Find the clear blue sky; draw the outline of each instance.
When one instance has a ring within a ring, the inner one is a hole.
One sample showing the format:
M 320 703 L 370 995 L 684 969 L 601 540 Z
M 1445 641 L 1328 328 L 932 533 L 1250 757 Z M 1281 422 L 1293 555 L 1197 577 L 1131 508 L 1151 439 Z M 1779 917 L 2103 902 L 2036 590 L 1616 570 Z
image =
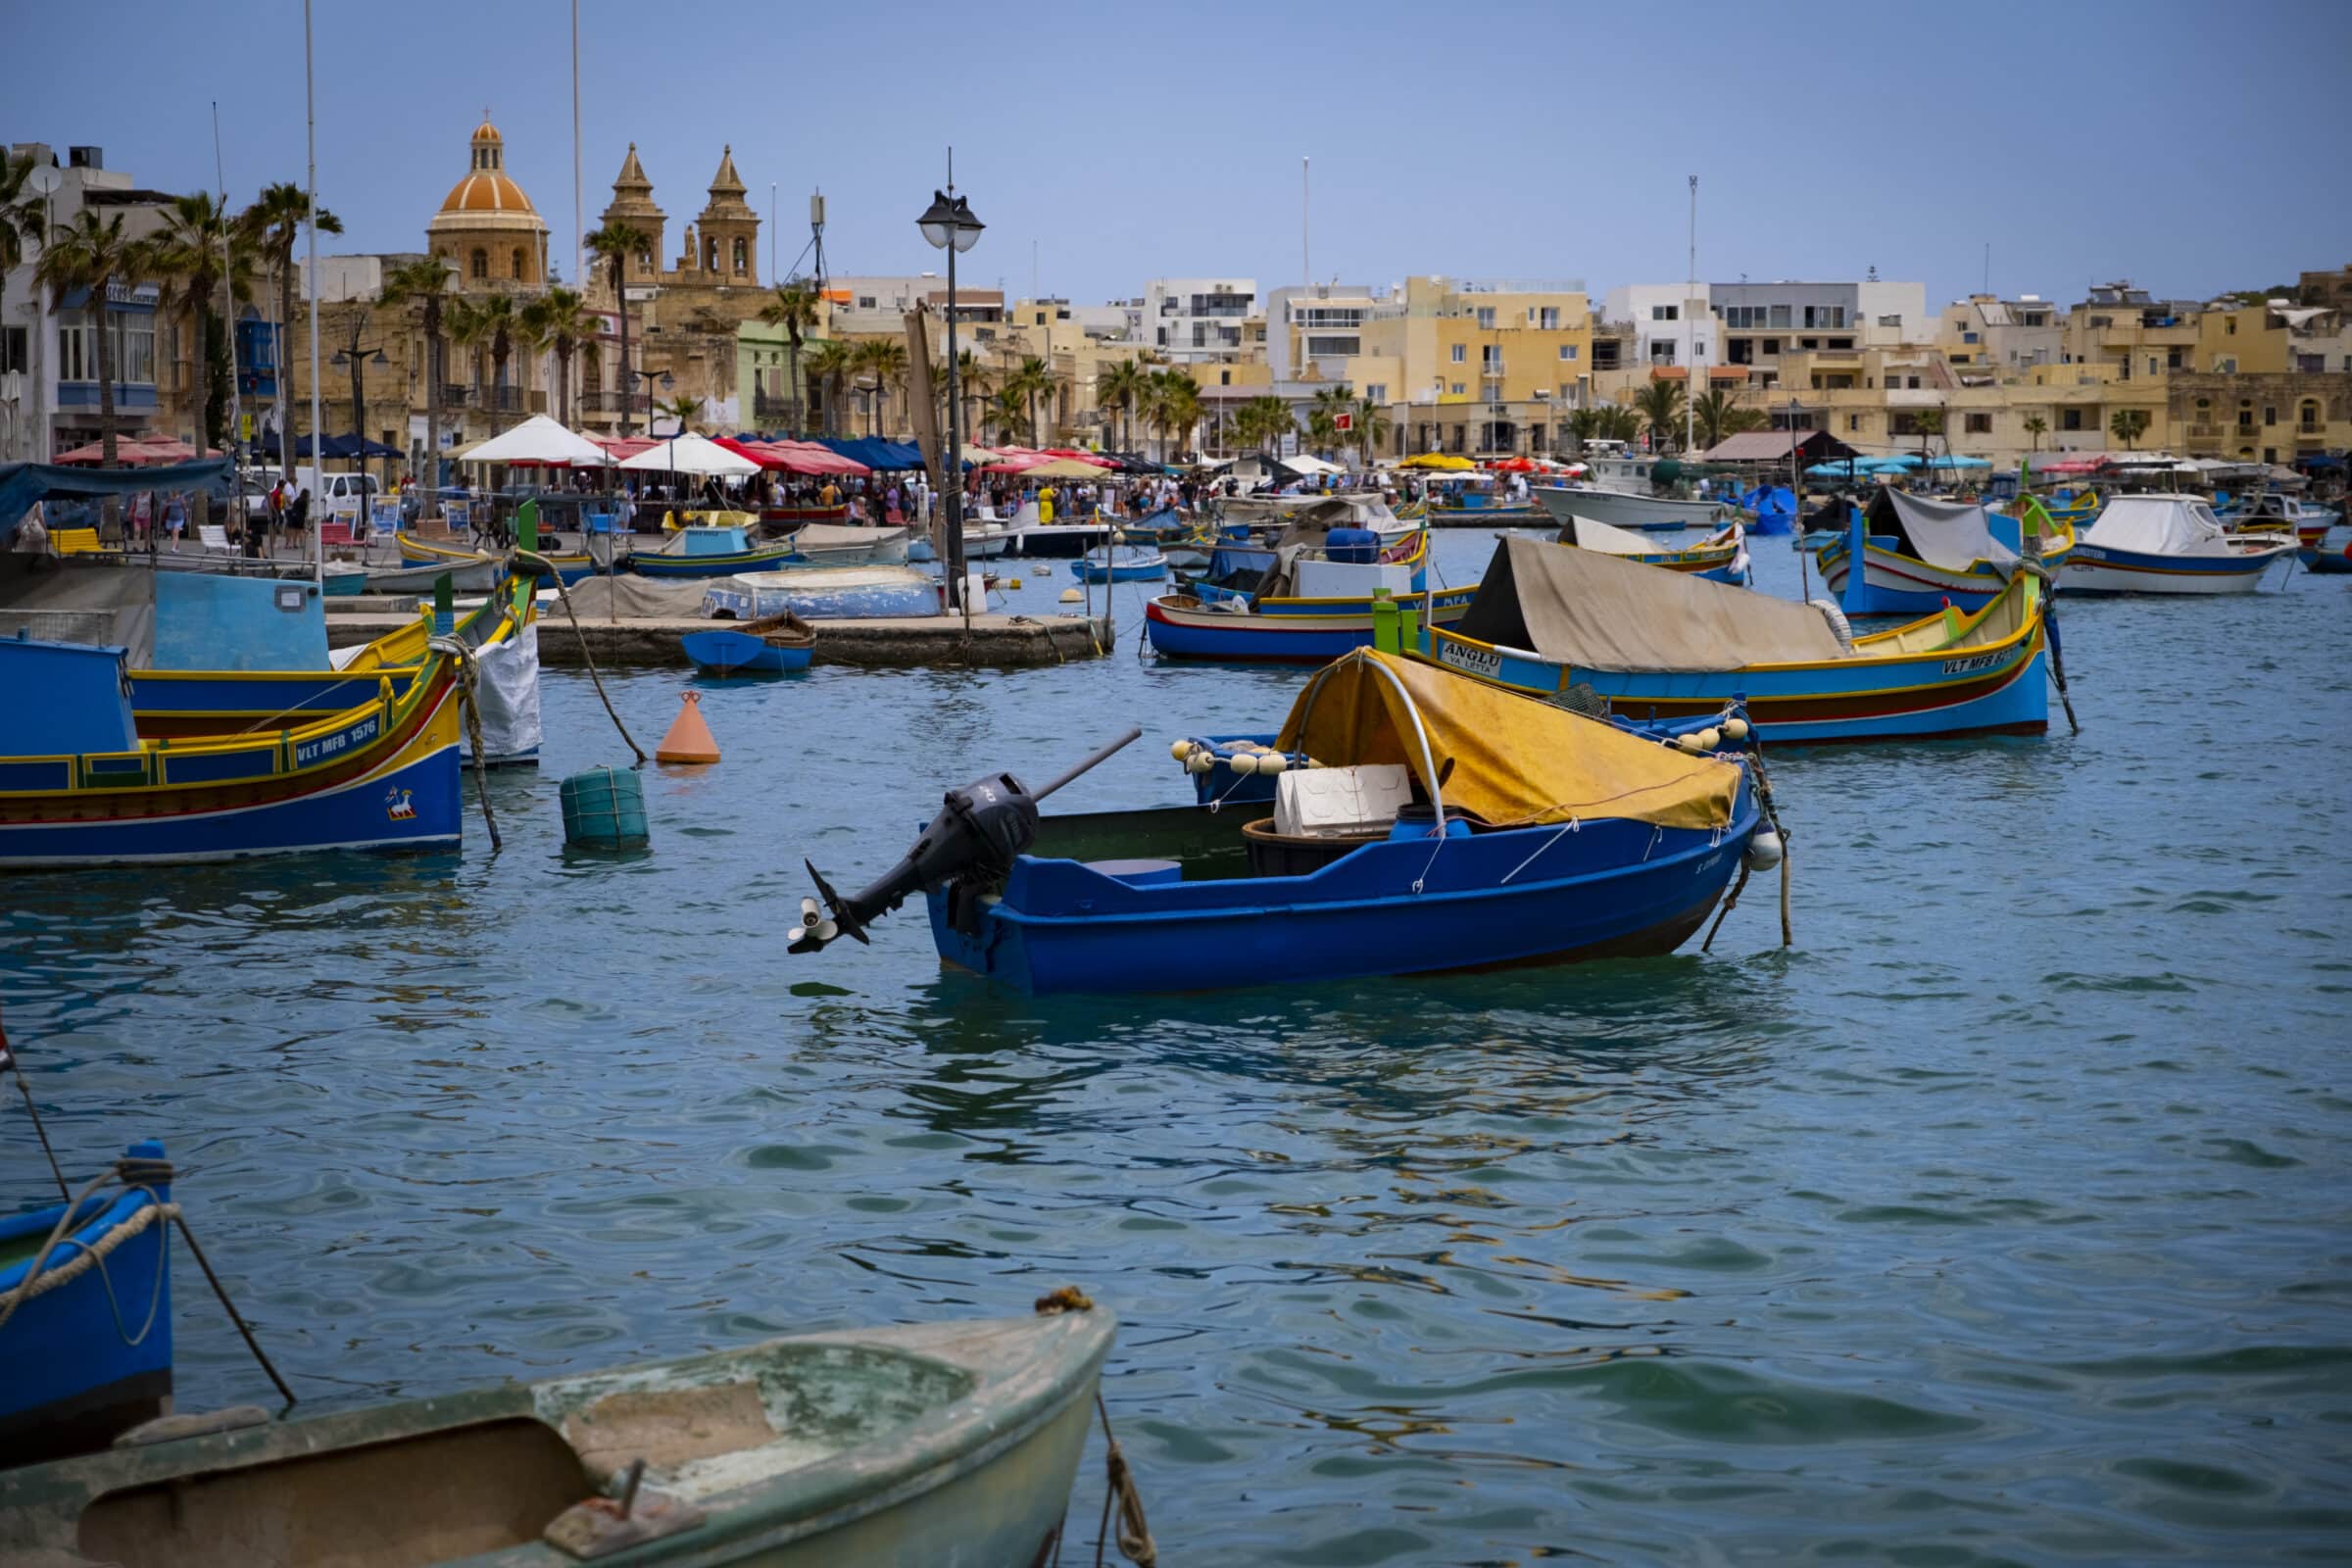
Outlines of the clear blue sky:
M 828 193 L 832 270 L 904 273 L 937 267 L 913 226 L 955 144 L 958 181 L 989 227 L 965 274 L 1019 295 L 1041 286 L 1087 302 L 1136 293 L 1151 275 L 1242 274 L 1268 289 L 1300 277 L 1299 157 L 1312 156 L 1315 274 L 1383 284 L 1409 274 L 1582 276 L 1592 289 L 1685 275 L 1686 174 L 1699 174 L 1701 277 L 1924 278 L 1932 308 L 1980 286 L 1988 239 L 1993 288 L 2078 301 L 2086 282 L 2125 274 L 2159 293 L 2193 298 L 2352 262 L 2352 0 L 1809 5 L 1270 4 L 661 7 L 581 0 L 584 204 L 592 225 L 630 139 L 638 143 L 676 246 L 727 143 L 762 216 L 777 182 L 786 264 L 805 242 L 808 192 Z M 548 220 L 566 275 L 572 220 L 567 0 L 318 0 L 318 191 L 348 228 L 336 251 L 421 249 L 423 223 L 466 167 L 466 138 L 485 104 L 506 134 L 510 170 Z M 110 166 L 163 189 L 213 184 L 209 101 L 218 96 L 232 201 L 268 180 L 304 177 L 300 0 L 114 0 L 99 11 L 0 0 L 0 59 L 8 62 L 0 139 L 102 144 Z

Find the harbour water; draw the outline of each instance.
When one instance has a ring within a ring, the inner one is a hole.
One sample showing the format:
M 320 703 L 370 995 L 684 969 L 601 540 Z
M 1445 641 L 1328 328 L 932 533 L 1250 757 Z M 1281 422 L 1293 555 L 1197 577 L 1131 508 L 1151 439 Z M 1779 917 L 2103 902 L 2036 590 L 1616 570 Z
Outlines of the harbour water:
M 621 861 L 564 854 L 555 791 L 565 772 L 626 759 L 582 672 L 547 673 L 545 769 L 493 781 L 506 851 L 423 858 L 327 858 L 11 879 L 0 920 L 0 1002 L 71 1171 L 89 1171 L 134 1137 L 168 1142 L 194 1229 L 305 1401 L 332 1404 L 696 1350 L 809 1327 L 1028 1310 L 1034 1296 L 1074 1281 L 1125 1320 L 1102 1389 L 1170 1562 L 1497 1563 L 1570 1554 L 1600 1561 L 2240 1562 L 2339 1556 L 2352 1541 L 2352 1091 L 2343 1074 L 2352 884 L 2341 849 L 2352 729 L 2343 581 L 2278 577 L 2254 599 L 2065 603 L 2080 735 L 1773 754 L 1790 831 L 1795 948 L 1781 950 L 1770 880 L 1755 882 L 1709 955 L 1484 976 L 1181 997 L 1027 1003 L 939 970 L 919 907 L 814 957 L 784 953 L 808 857 L 846 888 L 895 859 L 949 786 L 1000 766 L 1042 778 L 1131 719 L 1148 738 L 1066 791 L 1070 808 L 1188 799 L 1164 742 L 1184 732 L 1272 727 L 1299 673 L 1159 665 L 1134 657 L 1143 588 L 1121 586 L 1114 657 L 1019 674 L 839 670 L 703 689 L 721 765 L 647 771 L 655 849 Z M 267 1388 L 188 1269 L 176 1283 L 183 1406 L 266 1398 Z M 622 713 L 650 748 L 691 677 L 644 670 L 610 680 Z M 11 1105 L 0 1179 L 30 1199 L 43 1169 Z M 1099 1438 L 1073 1503 L 1073 1550 L 1092 1544 L 1101 1492 Z M 1796 553 L 1773 538 L 1753 545 L 1766 589 L 1798 593 Z M 1491 537 L 1455 532 L 1438 546 L 1448 578 L 1474 577 Z M 1060 574 L 1027 583 L 1015 608 L 1051 613 Z

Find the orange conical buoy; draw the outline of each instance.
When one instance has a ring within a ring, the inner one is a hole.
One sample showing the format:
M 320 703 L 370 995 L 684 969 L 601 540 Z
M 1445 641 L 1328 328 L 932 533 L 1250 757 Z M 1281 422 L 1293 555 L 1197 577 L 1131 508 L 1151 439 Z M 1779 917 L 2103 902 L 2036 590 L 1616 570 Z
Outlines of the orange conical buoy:
M 656 756 L 657 761 L 690 763 L 716 763 L 721 758 L 714 738 L 700 711 L 700 693 L 689 691 L 684 694 L 681 710 L 659 745 Z

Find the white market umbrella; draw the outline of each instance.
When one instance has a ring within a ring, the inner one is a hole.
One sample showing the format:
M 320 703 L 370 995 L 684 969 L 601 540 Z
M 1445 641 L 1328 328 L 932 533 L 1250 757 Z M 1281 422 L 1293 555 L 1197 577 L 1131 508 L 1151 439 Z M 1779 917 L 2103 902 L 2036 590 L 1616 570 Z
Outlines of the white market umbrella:
M 622 461 L 618 466 L 625 470 L 683 473 L 701 476 L 740 477 L 760 473 L 760 466 L 698 434 L 688 432 L 662 439 L 640 454 Z
M 1316 475 L 1341 474 L 1348 471 L 1344 466 L 1330 463 L 1310 454 L 1300 454 L 1297 456 L 1277 460 L 1296 471 Z
M 611 462 L 610 456 L 601 448 L 547 416 L 539 415 L 460 454 L 456 461 L 500 464 L 554 464 L 602 467 Z

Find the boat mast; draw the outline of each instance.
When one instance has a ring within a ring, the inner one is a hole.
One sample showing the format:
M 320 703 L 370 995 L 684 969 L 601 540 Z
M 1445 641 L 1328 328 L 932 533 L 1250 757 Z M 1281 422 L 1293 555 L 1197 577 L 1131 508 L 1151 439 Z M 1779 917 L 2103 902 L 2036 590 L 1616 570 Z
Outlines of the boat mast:
M 1698 391 L 1695 351 L 1695 221 L 1698 176 L 1694 173 L 1689 176 L 1690 206 L 1689 246 L 1689 276 L 1683 313 L 1686 326 L 1686 348 L 1687 385 L 1685 457 L 1690 457 L 1692 441 L 1694 415 L 1694 401 Z
M 234 281 L 231 272 L 230 237 L 226 216 L 225 180 L 218 119 L 218 102 L 213 100 L 212 111 L 220 206 L 218 216 L 220 227 L 224 330 L 228 340 L 230 363 L 231 415 L 229 428 L 232 480 L 230 507 L 242 532 L 246 519 L 244 515 L 242 425 L 240 377 L 235 373 Z M 194 445 L 199 462 L 207 449 L 206 432 L 199 428 Z M 205 345 L 199 345 L 199 353 L 204 353 Z
M 306 135 L 307 171 L 306 215 L 309 232 L 309 336 L 311 425 L 314 450 L 313 475 L 322 477 L 322 429 L 319 389 L 318 294 L 316 179 L 316 108 L 312 38 L 312 2 L 304 0 L 306 86 Z M 311 527 L 315 592 L 323 595 L 323 513 L 307 519 Z M 323 505 L 323 496 L 313 497 L 314 510 Z M 354 408 L 355 426 L 359 411 Z

